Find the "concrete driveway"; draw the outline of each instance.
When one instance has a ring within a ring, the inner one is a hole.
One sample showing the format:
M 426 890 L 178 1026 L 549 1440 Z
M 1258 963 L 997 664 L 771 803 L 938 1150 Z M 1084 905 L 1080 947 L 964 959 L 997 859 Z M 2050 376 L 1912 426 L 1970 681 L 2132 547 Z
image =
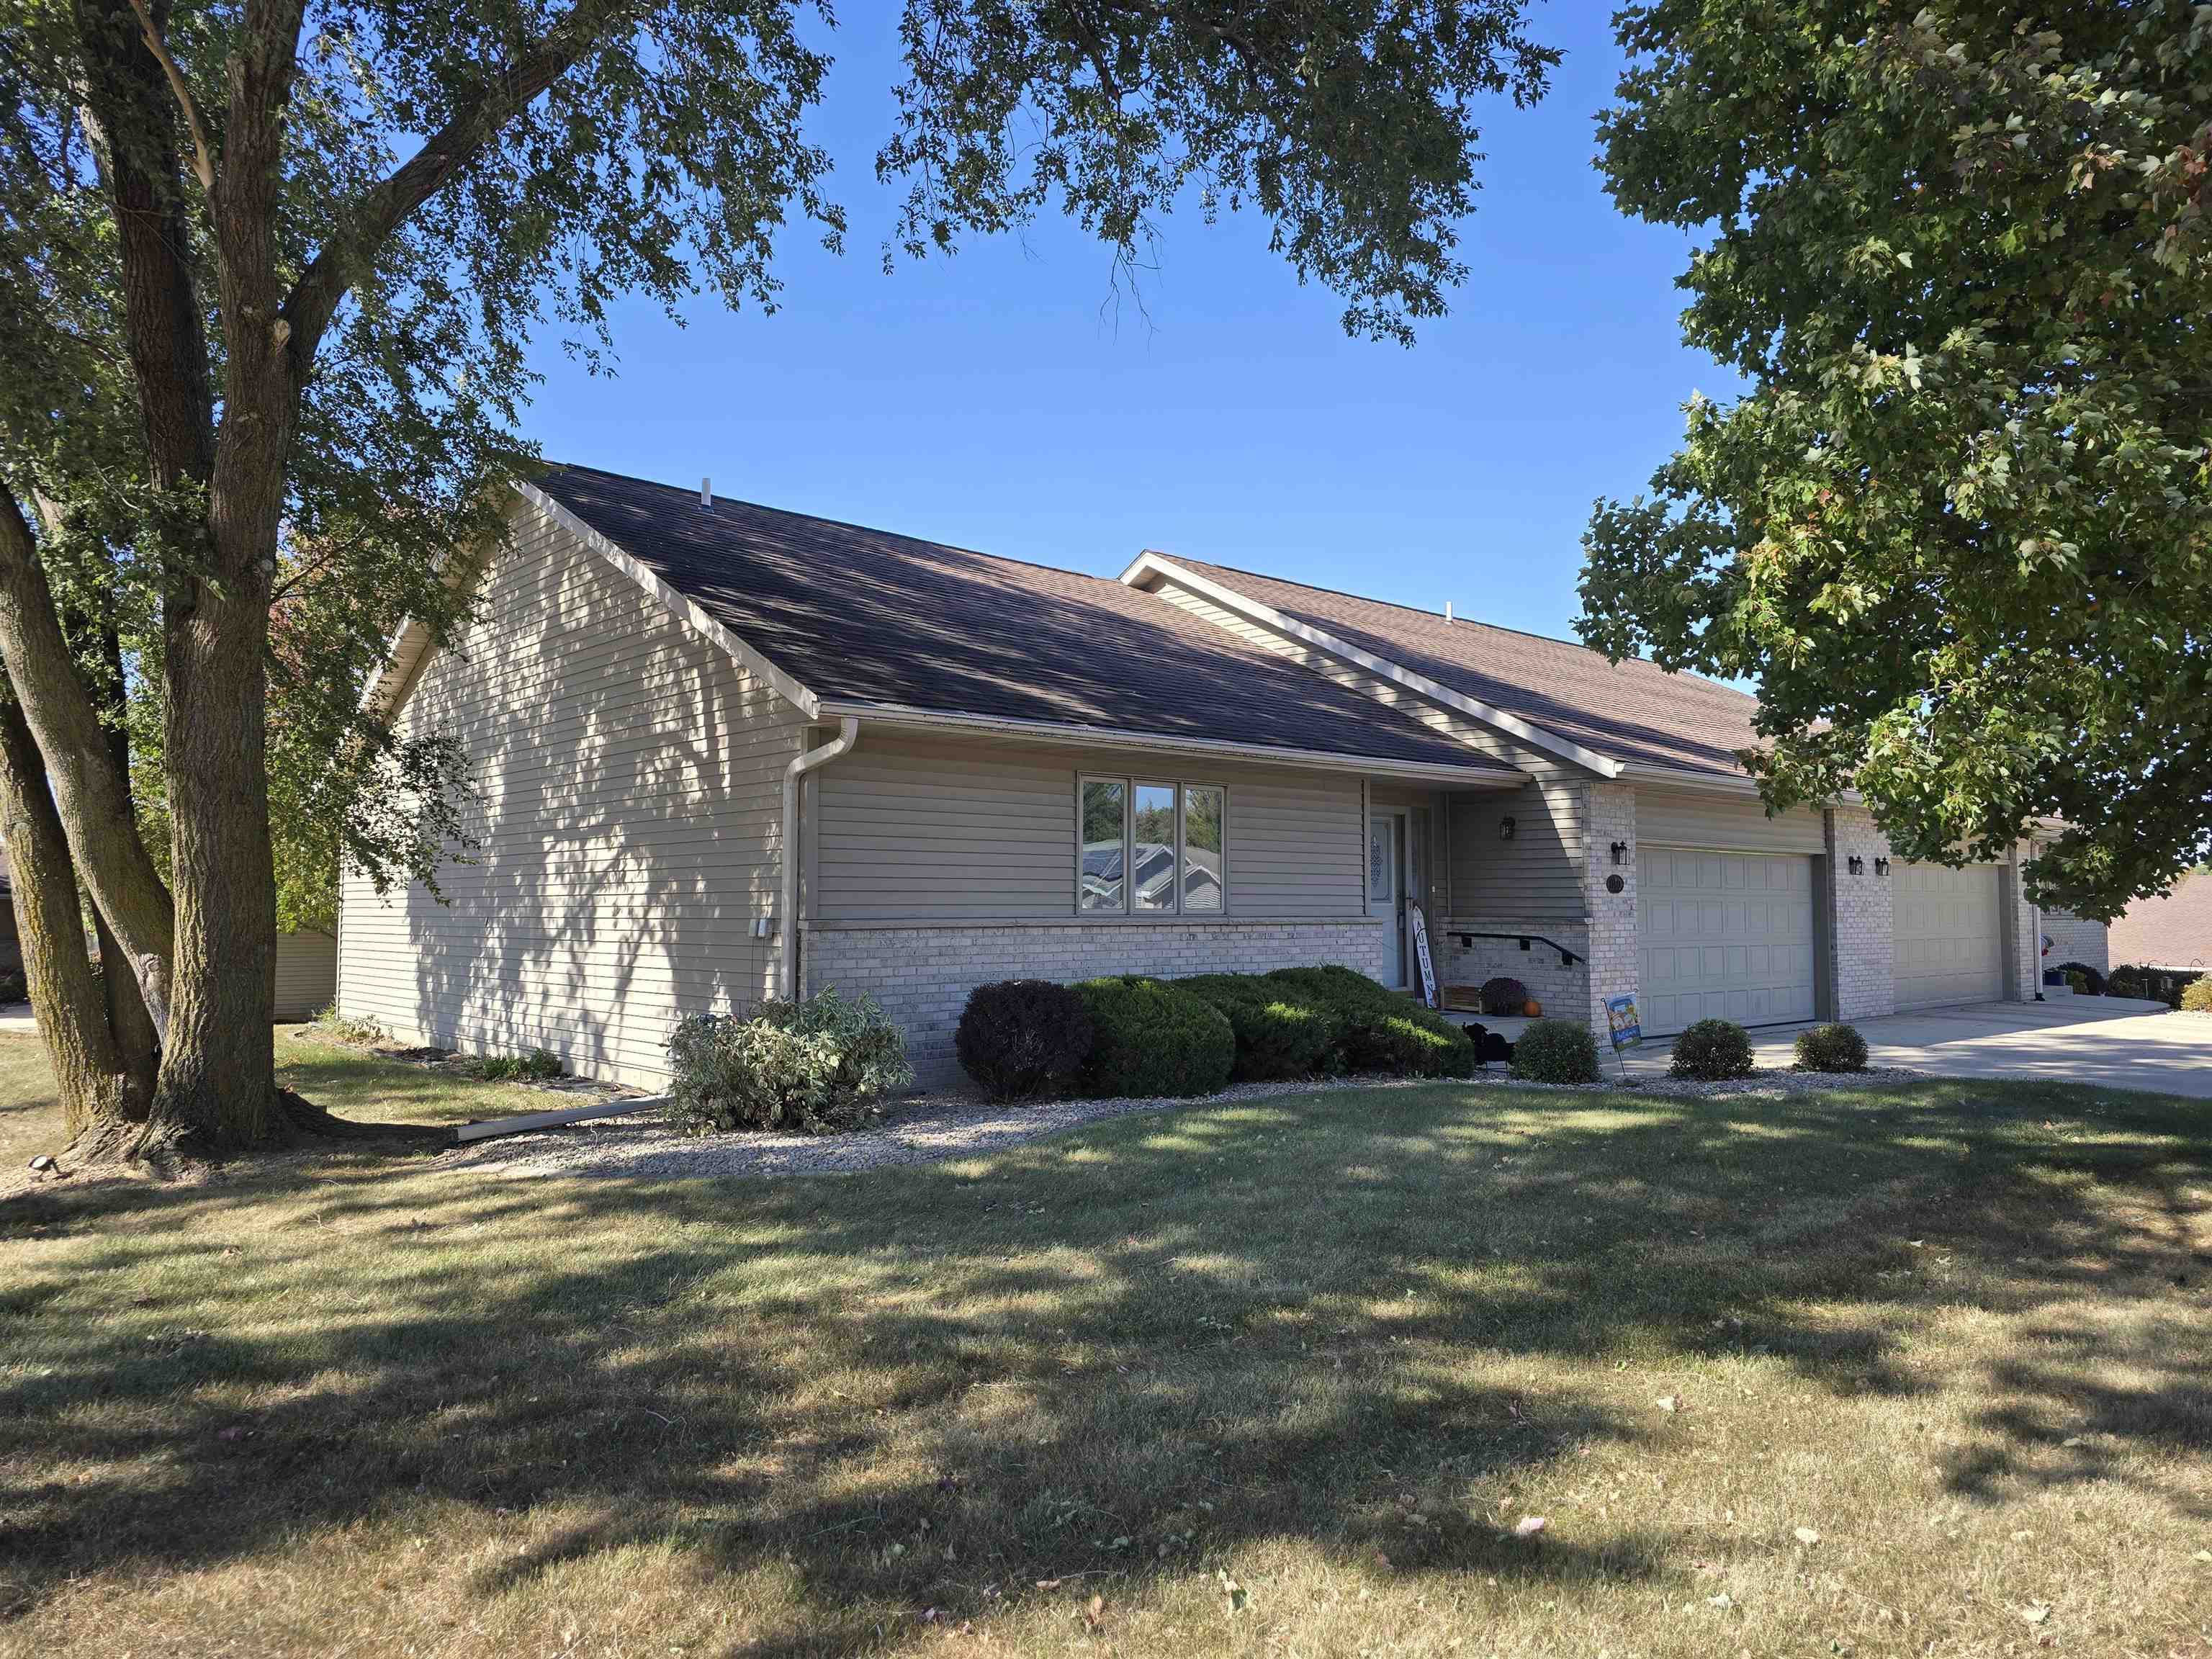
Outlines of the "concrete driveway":
M 2056 1081 L 2156 1091 L 2212 1100 L 2212 1017 L 2168 1012 L 2162 1004 L 2112 998 L 2074 997 L 2039 1004 L 1984 1003 L 1855 1021 L 1869 1044 L 1871 1066 L 1903 1067 L 1941 1076 Z M 1794 1040 L 1802 1025 L 1753 1029 L 1751 1034 L 1759 1068 L 1786 1068 L 1794 1064 Z M 1664 1039 L 1634 1050 L 1627 1060 L 1632 1074 L 1661 1075 L 1670 1062 L 1670 1043 Z

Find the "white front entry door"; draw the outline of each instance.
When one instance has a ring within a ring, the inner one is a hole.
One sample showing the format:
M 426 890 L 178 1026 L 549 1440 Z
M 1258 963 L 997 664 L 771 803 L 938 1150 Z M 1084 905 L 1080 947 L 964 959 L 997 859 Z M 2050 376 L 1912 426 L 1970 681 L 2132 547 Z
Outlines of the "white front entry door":
M 1809 857 L 1646 846 L 1638 869 L 1642 1027 L 1647 1036 L 1674 1034 L 1701 1018 L 1722 1018 L 1746 1025 L 1809 1020 L 1814 1014 L 1814 903 Z
M 1368 859 L 1368 900 L 1370 915 L 1385 923 L 1385 951 L 1382 983 L 1397 989 L 1405 985 L 1403 887 L 1404 813 L 1395 811 L 1376 811 L 1370 814 Z

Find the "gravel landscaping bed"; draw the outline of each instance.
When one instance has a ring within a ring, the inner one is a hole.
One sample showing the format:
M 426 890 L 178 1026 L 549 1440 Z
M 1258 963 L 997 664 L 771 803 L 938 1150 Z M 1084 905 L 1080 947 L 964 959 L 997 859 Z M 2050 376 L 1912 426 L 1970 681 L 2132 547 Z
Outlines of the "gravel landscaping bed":
M 1350 1077 L 1305 1082 L 1245 1084 L 1202 1097 L 1091 1099 L 1008 1105 L 950 1093 L 897 1102 L 880 1124 L 827 1135 L 746 1131 L 703 1137 L 683 1134 L 666 1121 L 648 1115 L 531 1133 L 474 1145 L 443 1156 L 448 1164 L 505 1175 L 623 1176 L 654 1179 L 847 1174 L 890 1166 L 918 1164 L 987 1152 L 1079 1125 L 1125 1115 L 1350 1089 L 1487 1086 L 1564 1093 L 1615 1093 L 1671 1097 L 1740 1095 L 1778 1098 L 1838 1087 L 1909 1079 L 1919 1074 L 1898 1069 L 1873 1069 L 1854 1074 L 1763 1071 L 1751 1079 L 1709 1083 L 1655 1078 L 1585 1086 L 1536 1084 L 1512 1079 L 1501 1065 L 1451 1083 L 1390 1077 Z

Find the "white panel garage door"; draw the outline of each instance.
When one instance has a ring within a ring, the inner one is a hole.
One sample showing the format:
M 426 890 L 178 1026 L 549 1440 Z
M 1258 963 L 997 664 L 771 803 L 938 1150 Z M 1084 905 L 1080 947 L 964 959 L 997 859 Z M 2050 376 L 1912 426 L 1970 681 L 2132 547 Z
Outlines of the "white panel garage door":
M 1810 1020 L 1815 1006 L 1812 860 L 1802 855 L 1751 854 L 1646 846 L 1640 854 L 1638 876 L 1641 947 L 1640 1016 L 1647 1034 L 1676 1033 L 1700 1018 L 1723 1018 L 1745 1025 Z
M 1899 864 L 1894 881 L 1893 921 L 1896 1006 L 1899 1010 L 1999 999 L 2002 993 L 1998 866 L 1988 866 L 1954 869 L 1937 865 Z

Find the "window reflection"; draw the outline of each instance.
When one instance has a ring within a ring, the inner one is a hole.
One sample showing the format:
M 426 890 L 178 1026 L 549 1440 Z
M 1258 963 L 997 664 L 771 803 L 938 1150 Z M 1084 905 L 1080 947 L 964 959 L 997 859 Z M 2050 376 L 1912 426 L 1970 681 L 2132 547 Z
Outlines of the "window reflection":
M 1118 781 L 1089 781 L 1082 786 L 1082 860 L 1078 907 L 1082 911 L 1121 911 L 1123 908 L 1127 784 Z

